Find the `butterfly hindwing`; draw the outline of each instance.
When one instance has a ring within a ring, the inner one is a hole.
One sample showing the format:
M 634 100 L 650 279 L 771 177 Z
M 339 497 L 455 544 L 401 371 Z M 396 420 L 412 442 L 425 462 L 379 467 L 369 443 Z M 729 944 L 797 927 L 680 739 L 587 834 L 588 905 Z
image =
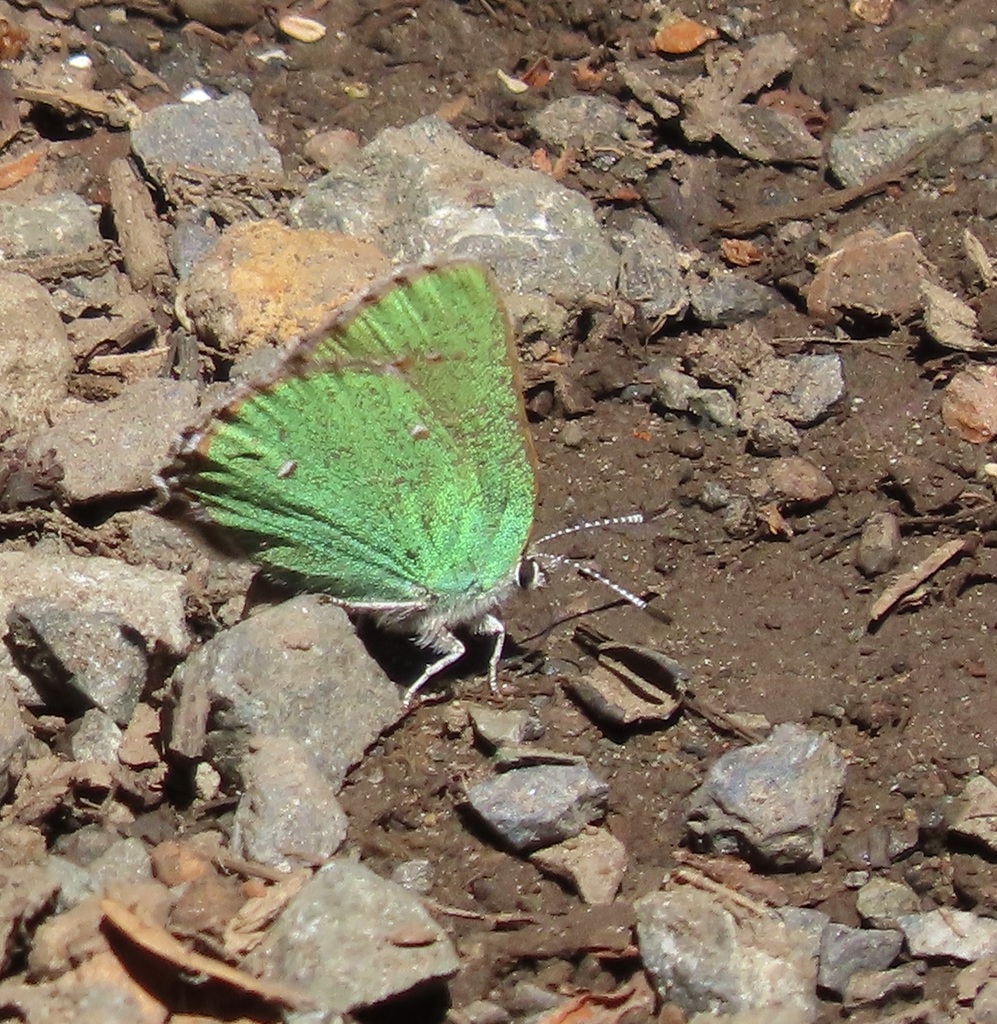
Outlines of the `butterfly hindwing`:
M 498 294 L 486 272 L 469 263 L 416 270 L 369 294 L 299 345 L 274 378 L 234 399 L 195 433 L 173 476 L 214 523 L 238 534 L 249 554 L 278 573 L 293 576 L 347 601 L 417 601 L 440 594 L 484 592 L 511 573 L 526 543 L 532 521 L 535 490 L 532 446 L 526 429 L 510 328 Z

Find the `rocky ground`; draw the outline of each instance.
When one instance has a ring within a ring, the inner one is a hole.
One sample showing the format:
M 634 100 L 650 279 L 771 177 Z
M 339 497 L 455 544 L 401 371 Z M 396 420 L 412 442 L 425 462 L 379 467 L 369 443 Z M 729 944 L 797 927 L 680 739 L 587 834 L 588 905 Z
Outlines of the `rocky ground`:
M 997 764 L 993 753 L 997 391 L 997 184 L 992 126 L 997 105 L 997 10 L 986 2 L 685 4 L 339 3 L 299 9 L 152 0 L 120 5 L 45 2 L 0 5 L 0 601 L 6 633 L 0 651 L 0 1005 L 5 1019 L 104 1024 L 228 1021 L 679 1022 L 693 1020 L 987 1022 L 997 1019 Z M 200 406 L 279 368 L 278 350 L 399 263 L 472 257 L 493 268 L 513 316 L 541 482 L 535 534 L 640 508 L 649 518 L 551 543 L 649 601 L 646 613 L 569 569 L 509 603 L 502 697 L 489 694 L 477 645 L 436 688 L 437 699 L 405 714 L 400 694 L 422 665 L 411 643 L 358 624 L 317 595 L 286 593 L 208 545 L 156 499 L 153 482 Z

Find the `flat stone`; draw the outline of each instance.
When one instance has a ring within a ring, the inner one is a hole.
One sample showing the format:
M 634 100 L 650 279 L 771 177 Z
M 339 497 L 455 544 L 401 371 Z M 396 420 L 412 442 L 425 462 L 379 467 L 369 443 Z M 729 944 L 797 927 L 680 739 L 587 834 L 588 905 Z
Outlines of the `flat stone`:
M 131 131 L 132 150 L 152 177 L 161 182 L 170 169 L 181 167 L 203 168 L 218 174 L 281 174 L 282 168 L 280 154 L 268 141 L 247 96 L 240 92 L 234 92 L 222 98 L 198 104 L 179 103 L 162 105 L 145 113 Z
M 336 859 L 320 869 L 291 902 L 269 930 L 263 942 L 247 957 L 246 968 L 304 991 L 322 1014 L 341 1013 L 374 1005 L 455 973 L 460 962 L 446 933 L 414 896 L 396 884 L 380 878 L 363 865 Z M 310 1012 L 286 1014 L 289 1024 L 302 1024 L 315 1019 Z
M 74 365 L 66 330 L 46 290 L 31 277 L 18 273 L 0 272 L 0 437 L 46 423 L 46 414 L 66 397 L 70 372 Z
M 122 728 L 129 722 L 147 682 L 149 667 L 145 646 L 141 637 L 130 633 L 128 619 L 117 613 L 72 608 L 52 599 L 27 598 L 16 602 L 7 614 L 7 642 L 17 654 L 21 664 L 30 666 L 36 689 L 45 694 L 49 710 L 64 709 L 75 715 L 92 708 L 104 711 Z
M 879 971 L 890 967 L 902 949 L 903 939 L 900 931 L 850 928 L 844 925 L 832 922 L 827 925 L 822 935 L 817 985 L 841 998 L 852 975 L 859 971 Z
M 681 248 L 663 228 L 643 219 L 634 221 L 621 246 L 619 289 L 621 295 L 636 306 L 649 321 L 676 320 L 681 318 L 689 307 L 690 295 L 685 279 L 685 274 L 692 262 L 693 256 Z
M 594 775 L 587 766 L 544 764 L 510 770 L 470 787 L 467 792 L 468 805 L 502 840 L 517 851 L 527 851 L 550 845 L 578 835 L 586 825 L 602 817 L 608 795 L 608 785 Z
M 808 1022 L 816 1019 L 816 963 L 801 944 L 798 935 L 772 912 L 733 914 L 717 897 L 688 885 L 650 894 L 636 901 L 637 935 L 641 959 L 661 999 L 677 1005 L 685 1014 L 708 1013 L 724 1016 L 754 1010 L 795 1012 L 799 1021 Z
M 847 316 L 903 321 L 922 310 L 921 286 L 924 280 L 930 280 L 934 273 L 914 235 L 909 230 L 888 235 L 878 229 L 868 228 L 847 237 L 828 255 L 821 259 L 807 293 L 807 310 L 815 319 L 826 324 L 833 324 Z
M 875 875 L 856 892 L 856 910 L 862 919 L 873 928 L 895 928 L 897 918 L 902 915 L 916 913 L 919 909 L 919 899 L 916 893 L 906 884 L 889 880 Z
M 327 862 L 346 839 L 347 819 L 331 786 L 299 743 L 287 738 L 259 737 L 252 744 L 242 763 L 244 786 L 232 823 L 232 847 L 249 859 L 284 871 Z
M 588 295 L 611 295 L 617 278 L 619 259 L 605 239 L 589 200 L 537 171 L 510 168 L 470 147 L 451 126 L 437 117 L 426 117 L 401 128 L 387 128 L 352 158 L 343 160 L 321 179 L 307 186 L 301 199 L 292 204 L 291 219 L 296 226 L 330 230 L 373 239 L 380 249 L 394 259 L 410 262 L 447 258 L 470 258 L 491 267 L 508 296 L 515 317 L 515 295 L 556 296 L 565 306 L 581 302 Z
M 153 475 L 165 465 L 173 441 L 195 416 L 198 390 L 194 382 L 152 378 L 126 386 L 118 397 L 104 402 L 83 404 L 50 428 L 35 435 L 27 449 L 29 458 L 38 459 L 51 451 L 63 474 L 58 487 L 66 501 L 75 505 L 151 492 Z
M 400 690 L 370 657 L 344 611 L 317 595 L 301 595 L 257 614 L 212 638 L 193 653 L 177 671 L 179 688 L 201 688 L 208 694 L 215 731 L 207 739 L 219 758 L 237 773 L 251 737 L 289 738 L 298 742 L 336 792 L 348 772 L 380 734 L 402 716 Z
M 828 150 L 830 168 L 844 186 L 859 185 L 903 158 L 917 147 L 942 137 L 967 132 L 975 126 L 991 122 L 997 115 L 997 90 L 974 91 L 970 90 L 957 91 L 946 88 L 933 88 L 870 103 L 851 113 L 830 140 Z
M 632 131 L 632 124 L 620 104 L 601 97 L 578 94 L 550 102 L 529 118 L 529 123 L 543 142 L 562 148 L 587 149 L 601 137 L 618 140 Z
M 793 724 L 777 725 L 765 742 L 725 753 L 712 765 L 702 786 L 692 796 L 686 825 L 694 839 L 717 853 L 738 853 L 771 867 L 803 869 L 819 867 L 823 860 L 823 842 L 845 781 L 846 764 L 837 747 L 825 738 Z
M 0 251 L 4 260 L 31 259 L 47 256 L 62 256 L 75 251 L 83 251 L 101 244 L 102 239 L 97 213 L 83 197 L 71 192 L 60 192 L 20 202 L 0 201 Z
M 901 538 L 898 518 L 893 512 L 883 511 L 872 514 L 863 526 L 856 557 L 856 566 L 863 575 L 871 578 L 886 572 L 896 564 L 900 546 Z
M 530 859 L 544 872 L 567 881 L 577 891 L 584 902 L 591 904 L 609 904 L 615 899 L 626 869 L 627 855 L 625 846 L 607 830 L 589 826 L 578 835 L 563 842 L 537 851 L 530 855 Z
M 991 850 L 997 850 L 997 787 L 985 776 L 977 776 L 969 781 L 964 788 L 953 811 L 950 827 L 950 831 L 960 836 L 978 841 Z
M 141 638 L 146 650 L 159 649 L 165 656 L 180 657 L 188 648 L 190 640 L 186 625 L 184 598 L 185 582 L 182 575 L 152 568 L 132 566 L 116 560 L 97 556 L 48 555 L 37 549 L 28 552 L 0 552 L 0 622 L 6 623 L 8 614 L 15 605 L 35 600 L 75 611 L 80 615 L 116 615 L 131 634 Z M 37 690 L 33 679 L 16 666 L 6 644 L 0 644 L 0 686 L 10 686 L 21 700 L 33 707 L 45 707 L 46 695 Z
M 792 508 L 811 508 L 824 504 L 834 493 L 834 487 L 827 475 L 818 467 L 808 460 L 799 456 L 792 456 L 773 460 L 768 466 L 765 479 L 771 495 L 782 505 Z
M 945 958 L 960 962 L 970 962 L 997 954 L 997 920 L 979 917 L 973 913 L 946 908 L 941 910 L 897 916 L 897 926 L 903 931 L 910 955 L 919 959 Z
M 720 272 L 715 275 L 704 285 L 690 287 L 691 310 L 696 319 L 705 324 L 719 326 L 737 323 L 756 316 L 761 316 L 783 305 L 785 301 L 775 289 L 745 277 L 730 273 Z
M 953 430 L 965 441 L 975 444 L 987 443 L 997 436 L 997 367 L 986 365 L 973 365 L 957 372 L 949 382 L 944 391 L 942 401 L 942 420 L 949 429 Z
M 843 1005 L 846 1010 L 853 1010 L 866 1007 L 879 1006 L 893 999 L 917 999 L 923 995 L 925 983 L 917 964 L 909 963 L 887 970 L 858 970 L 850 977 L 843 993 Z

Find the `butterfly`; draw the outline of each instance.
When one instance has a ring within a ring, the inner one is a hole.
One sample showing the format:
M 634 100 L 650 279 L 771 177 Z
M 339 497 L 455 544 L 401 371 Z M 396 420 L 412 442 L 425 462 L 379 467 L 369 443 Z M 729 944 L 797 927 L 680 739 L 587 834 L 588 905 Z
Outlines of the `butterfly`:
M 492 639 L 488 678 L 494 692 L 506 630 L 495 610 L 514 590 L 542 585 L 545 567 L 568 559 L 528 548 L 537 495 L 536 458 L 525 411 L 513 331 L 499 291 L 490 273 L 476 263 L 456 261 L 405 269 L 361 295 L 293 347 L 270 376 L 243 390 L 182 435 L 159 483 L 188 504 L 197 520 L 225 533 L 270 574 L 301 588 L 324 593 L 351 612 L 371 614 L 383 625 L 410 633 L 434 657 L 406 691 L 405 705 L 410 707 L 425 684 L 464 654 L 465 645 L 452 631 L 459 626 Z M 642 522 L 640 513 L 603 522 Z M 643 601 L 610 584 L 628 600 Z

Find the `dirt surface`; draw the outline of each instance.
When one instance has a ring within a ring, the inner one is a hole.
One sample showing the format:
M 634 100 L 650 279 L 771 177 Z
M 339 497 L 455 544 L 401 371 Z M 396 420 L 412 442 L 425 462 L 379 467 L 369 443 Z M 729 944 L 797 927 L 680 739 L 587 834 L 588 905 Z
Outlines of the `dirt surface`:
M 835 494 L 817 509 L 785 512 L 791 535 L 732 538 L 697 498 L 709 480 L 741 493 L 766 472 L 768 461 L 747 451 L 745 439 L 620 394 L 658 359 L 682 354 L 697 330 L 630 321 L 615 310 L 588 312 L 575 323 L 561 382 L 575 397 L 570 410 L 542 379 L 528 393 L 540 463 L 539 532 L 636 508 L 661 511 L 649 525 L 609 529 L 565 544 L 566 553 L 593 557 L 614 581 L 652 599 L 656 617 L 621 604 L 596 584 L 565 574 L 507 607 L 511 659 L 501 669 L 510 694 L 497 702 L 467 661 L 448 682 L 461 697 L 540 711 L 546 747 L 581 755 L 610 785 L 608 828 L 626 845 L 629 863 L 621 895 L 632 899 L 656 887 L 682 847 L 684 801 L 719 754 L 743 741 L 688 712 L 666 727 L 625 732 L 602 729 L 567 696 L 562 683 L 590 664 L 571 636 L 578 619 L 616 638 L 666 651 L 689 671 L 695 696 L 727 714 L 750 711 L 772 722 L 799 722 L 834 739 L 850 761 L 846 787 L 820 872 L 778 876 L 792 903 L 823 909 L 845 924 L 858 924 L 847 873 L 865 867 L 880 830 L 925 825 L 973 773 L 993 770 L 997 609 L 988 489 L 974 482 L 990 446 L 966 444 L 941 423 L 941 389 L 966 359 L 926 345 L 913 324 L 862 323 L 837 334 L 809 321 L 799 289 L 828 242 L 870 225 L 913 232 L 946 282 L 968 280 L 961 233 L 969 226 L 991 252 L 997 250 L 994 136 L 987 132 L 930 158 L 885 191 L 814 219 L 792 244 L 754 233 L 763 261 L 741 273 L 778 286 L 795 306 L 753 323 L 781 352 L 837 352 L 843 359 L 847 396 L 821 424 L 804 430 L 800 452 L 828 474 Z M 346 1 L 315 13 L 330 31 L 318 44 L 289 44 L 290 63 L 260 64 L 249 53 L 277 37 L 268 21 L 213 36 L 131 12 L 127 25 L 105 26 L 136 61 L 165 78 L 246 90 L 287 168 L 305 182 L 321 172 L 302 155 L 309 137 L 332 128 L 350 128 L 363 140 L 442 108 L 468 141 L 513 166 L 531 166 L 536 145 L 526 119 L 554 98 L 575 94 L 579 61 L 605 75 L 600 90 L 630 102 L 615 70 L 619 57 L 655 61 L 681 82 L 702 75 L 711 49 L 666 61 L 649 50 L 660 17 L 640 3 L 611 5 L 434 0 L 405 4 Z M 608 991 L 635 971 L 636 959 L 586 956 L 581 903 L 528 861 L 497 848 L 460 809 L 463 786 L 491 770 L 452 704 L 422 706 L 373 750 L 342 791 L 353 847 L 381 874 L 417 856 L 435 865 L 433 897 L 439 904 L 562 920 L 577 938 L 561 951 L 504 953 L 500 936 L 473 920 L 446 920 L 465 951 L 480 943 L 483 953 L 450 984 L 453 1005 L 510 992 L 517 981 Z M 938 85 L 983 89 L 997 86 L 992 37 L 976 48 L 965 37 L 997 22 L 992 1 L 899 5 L 886 26 L 865 25 L 842 4 L 771 0 L 740 6 L 736 17 L 754 33 L 785 30 L 804 53 L 785 87 L 817 101 L 831 131 L 872 94 L 884 97 Z M 651 145 L 676 154 L 628 200 L 613 199 L 616 180 L 568 162 L 562 180 L 594 200 L 604 222 L 662 215 L 685 244 L 716 254 L 722 238 L 715 224 L 832 190 L 822 168 L 760 166 L 718 147 L 697 147 L 652 128 Z M 920 602 L 867 629 L 869 609 L 885 582 L 865 579 L 853 565 L 859 529 L 872 511 L 896 511 L 903 531 L 898 567 L 908 568 L 953 537 L 980 534 L 976 555 L 950 565 L 927 583 Z M 927 902 L 997 916 L 997 864 L 977 853 L 969 860 L 924 842 L 878 873 L 907 881 Z M 64 173 L 76 163 L 78 189 L 99 202 L 104 162 L 121 151 L 120 136 L 103 130 L 60 140 Z M 516 95 L 501 87 L 493 69 L 520 75 L 544 58 L 553 72 L 549 84 Z M 707 24 L 732 11 L 688 0 L 682 13 Z M 926 995 L 946 995 L 953 969 L 936 965 L 928 973 Z M 100 5 L 80 13 L 89 32 L 110 10 Z M 446 1010 L 435 1004 L 407 1019 L 442 1020 Z M 841 1006 L 828 1001 L 820 1019 L 837 1020 Z

